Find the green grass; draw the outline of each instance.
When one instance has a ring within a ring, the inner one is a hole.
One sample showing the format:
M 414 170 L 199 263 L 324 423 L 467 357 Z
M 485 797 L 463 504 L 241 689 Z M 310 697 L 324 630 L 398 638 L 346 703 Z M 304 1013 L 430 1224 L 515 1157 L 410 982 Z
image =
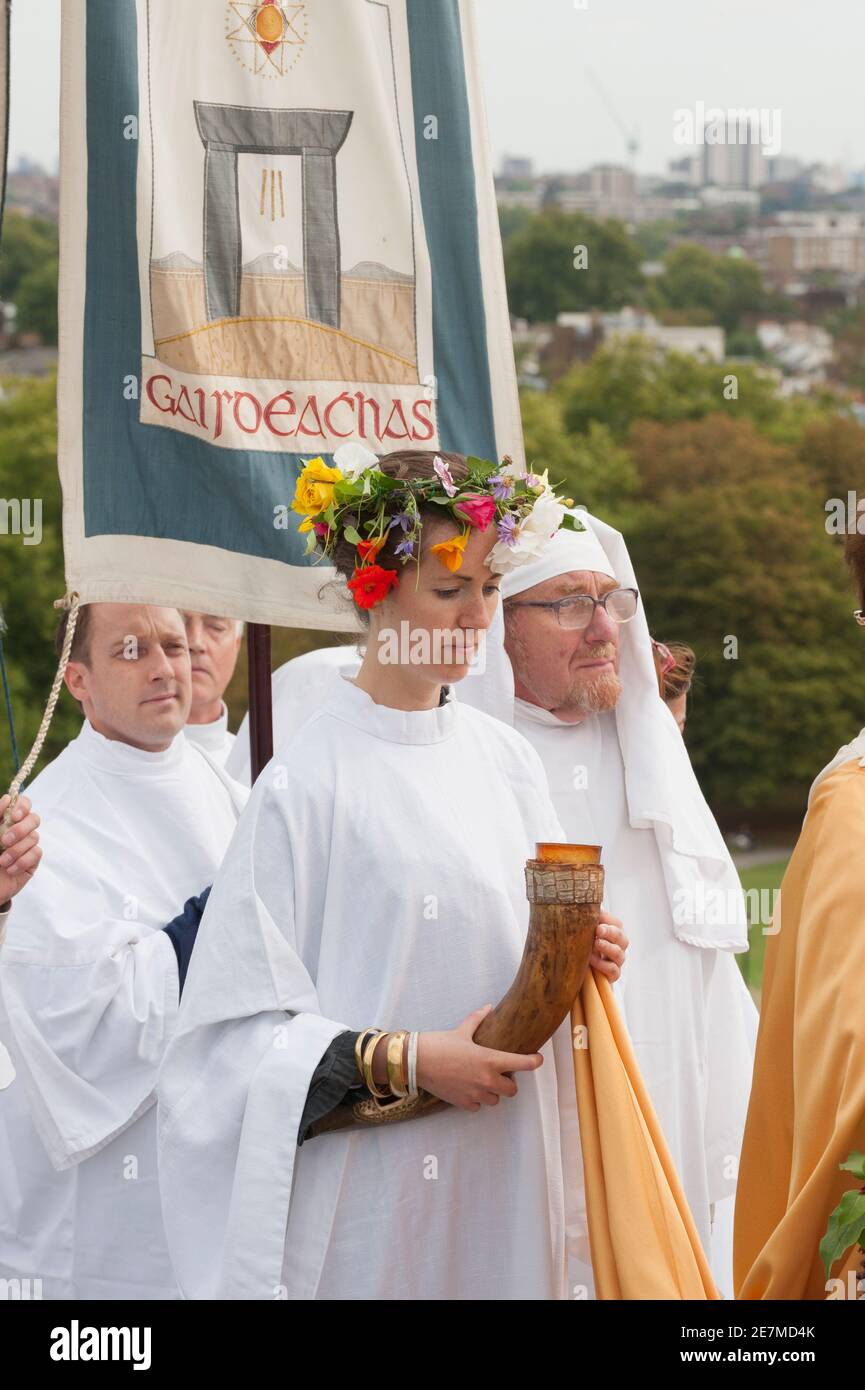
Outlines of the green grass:
M 749 910 L 749 932 L 750 952 L 738 955 L 737 959 L 745 979 L 755 999 L 759 1001 L 762 984 L 764 960 L 767 938 L 763 927 L 768 924 L 760 910 L 761 906 L 769 906 L 769 916 L 774 902 L 773 891 L 779 889 L 789 858 L 780 858 L 770 863 L 740 870 L 740 877 L 744 891 L 758 890 L 759 899 L 754 892 L 748 900 Z M 762 914 L 765 920 L 760 920 Z

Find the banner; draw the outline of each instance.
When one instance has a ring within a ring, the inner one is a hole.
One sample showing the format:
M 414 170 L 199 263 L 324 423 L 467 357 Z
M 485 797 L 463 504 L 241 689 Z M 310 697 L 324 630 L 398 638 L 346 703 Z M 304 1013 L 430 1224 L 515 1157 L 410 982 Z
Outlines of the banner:
M 67 585 L 84 600 L 162 603 L 265 623 L 332 629 L 353 625 L 327 570 L 305 558 L 290 505 L 297 475 L 305 461 L 356 441 L 381 454 L 400 448 L 433 448 L 521 460 L 522 440 L 497 214 L 469 0 L 311 0 L 293 4 L 254 0 L 65 0 L 62 33 L 60 451 Z
M 5 209 L 5 201 L 8 159 L 10 88 L 10 46 L 11 0 L 0 0 L 0 229 Z

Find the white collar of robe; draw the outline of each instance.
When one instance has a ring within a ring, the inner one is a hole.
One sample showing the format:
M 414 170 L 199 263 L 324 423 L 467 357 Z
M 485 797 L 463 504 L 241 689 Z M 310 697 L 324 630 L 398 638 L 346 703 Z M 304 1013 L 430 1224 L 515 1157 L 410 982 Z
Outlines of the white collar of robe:
M 183 762 L 186 744 L 182 735 L 176 736 L 168 748 L 162 751 L 156 752 L 139 749 L 117 740 L 109 739 L 97 732 L 86 719 L 80 733 L 69 747 L 75 748 L 85 759 L 89 765 L 105 772 L 129 776 L 159 776 L 175 772 Z
M 406 711 L 378 704 L 364 691 L 360 690 L 350 678 L 342 675 L 336 688 L 322 708 L 328 713 L 376 737 L 389 742 L 408 744 L 431 744 L 444 741 L 455 733 L 458 716 L 458 708 L 452 692 L 449 688 L 444 701 L 439 707 L 430 710 Z

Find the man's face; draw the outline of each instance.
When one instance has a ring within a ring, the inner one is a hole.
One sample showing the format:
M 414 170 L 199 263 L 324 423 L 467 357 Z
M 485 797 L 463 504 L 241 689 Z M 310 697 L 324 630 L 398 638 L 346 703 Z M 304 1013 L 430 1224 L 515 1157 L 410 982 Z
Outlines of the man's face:
M 215 719 L 220 711 L 213 715 L 213 708 L 221 705 L 223 694 L 234 673 L 241 641 L 237 623 L 232 619 L 183 611 L 183 615 L 190 654 L 192 674 L 192 723 L 198 713 Z
M 514 669 L 516 696 L 551 712 L 567 722 L 578 722 L 586 716 L 611 709 L 617 704 L 622 688 L 618 675 L 620 627 L 598 606 L 587 628 L 571 629 L 561 626 L 554 610 L 534 607 L 511 607 L 505 602 L 506 648 Z M 607 575 L 590 572 L 571 572 L 549 580 L 515 597 L 515 604 L 553 601 L 576 594 L 587 594 L 597 599 L 619 585 Z
M 191 675 L 189 653 L 183 621 L 177 609 L 132 605 L 101 603 L 91 605 L 88 660 L 70 662 L 66 675 L 67 686 L 94 728 L 104 736 L 151 752 L 165 749 L 187 721 L 191 695 Z

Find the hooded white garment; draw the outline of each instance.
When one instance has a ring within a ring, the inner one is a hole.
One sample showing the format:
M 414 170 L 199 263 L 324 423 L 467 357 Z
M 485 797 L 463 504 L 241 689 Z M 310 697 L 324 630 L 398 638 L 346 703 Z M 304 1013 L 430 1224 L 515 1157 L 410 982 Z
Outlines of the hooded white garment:
M 227 706 L 223 700 L 220 716 L 216 720 L 202 724 L 187 724 L 184 731 L 187 739 L 201 748 L 217 763 L 224 767 L 232 750 L 236 736 L 228 730 L 228 722 L 229 712 Z
M 149 753 L 103 737 L 86 721 L 80 733 L 27 789 L 41 820 L 42 863 L 32 881 L 14 900 L 0 957 L 0 1031 L 12 1055 L 18 1076 L 0 1095 L 0 1276 L 41 1280 L 43 1298 L 151 1299 L 177 1297 L 162 1226 L 157 1183 L 154 1081 L 167 1039 L 175 1025 L 178 997 L 178 962 L 164 927 L 212 882 L 248 794 L 180 735 L 165 752 Z
M 537 754 L 512 731 L 451 699 L 435 710 L 407 712 L 379 705 L 346 679 L 259 777 L 212 892 L 186 983 L 177 1031 L 167 1051 L 159 1082 L 160 1173 L 166 1229 L 178 1282 L 186 1297 L 236 1299 L 559 1299 L 568 1297 L 567 1251 L 585 1249 L 582 1179 L 569 1020 L 543 1048 L 544 1066 L 518 1077 L 519 1095 L 476 1113 L 452 1110 L 375 1131 L 326 1134 L 295 1147 L 312 1071 L 334 1037 L 344 1029 L 447 1029 L 508 990 L 521 958 L 528 918 L 522 866 L 538 840 L 562 838 Z
M 721 1291 L 732 1296 L 732 1224 L 735 1180 L 751 1082 L 758 1015 L 732 953 L 747 949 L 746 915 L 740 881 L 720 831 L 702 795 L 675 720 L 659 694 L 646 617 L 641 605 L 635 618 L 620 629 L 620 673 L 623 689 L 615 712 L 587 718 L 578 725 L 564 723 L 547 711 L 515 698 L 512 666 L 504 650 L 504 629 L 500 611 L 487 643 L 485 674 L 461 683 L 459 697 L 511 724 L 533 744 L 546 768 L 554 804 L 569 842 L 602 844 L 606 878 L 605 907 L 623 921 L 630 943 L 627 962 L 616 990 L 644 1077 Z M 589 570 L 615 578 L 623 587 L 638 587 L 623 537 L 599 520 L 579 510 L 585 533 L 559 532 L 539 561 L 526 563 L 502 577 L 505 599 L 561 574 Z M 716 1204 L 715 1222 L 710 1234 L 711 1207 Z

